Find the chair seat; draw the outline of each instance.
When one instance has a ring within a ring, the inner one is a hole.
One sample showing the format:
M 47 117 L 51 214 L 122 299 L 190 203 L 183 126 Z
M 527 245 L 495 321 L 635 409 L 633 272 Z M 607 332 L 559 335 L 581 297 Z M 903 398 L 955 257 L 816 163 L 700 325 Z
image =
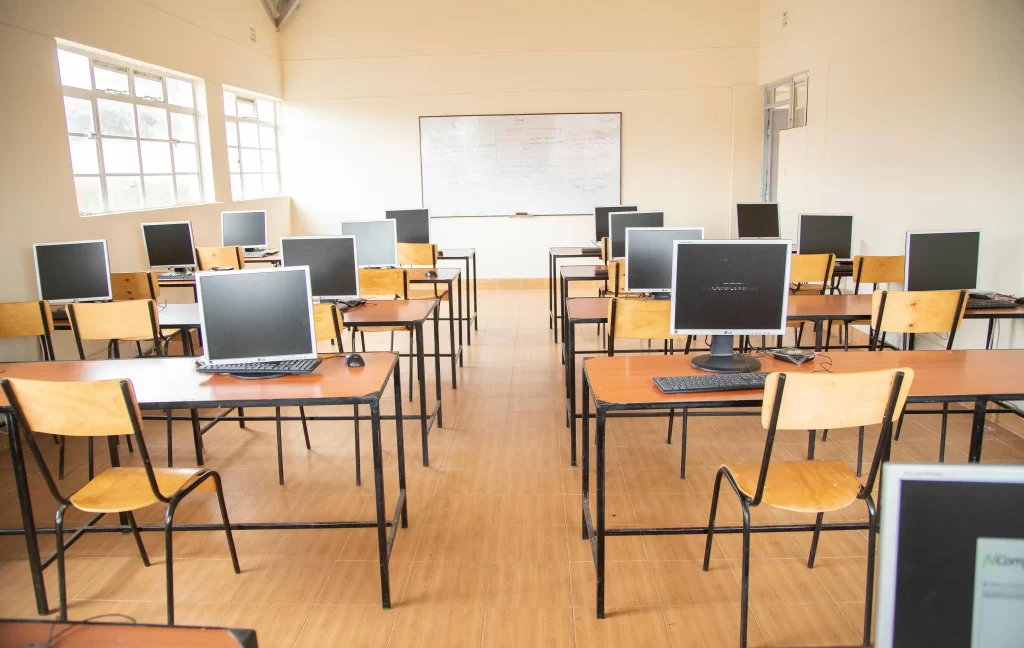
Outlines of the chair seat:
M 839 510 L 851 504 L 856 500 L 861 488 L 861 483 L 853 472 L 845 463 L 837 461 L 798 461 L 794 462 L 774 462 L 770 463 L 763 494 L 762 501 L 774 507 L 797 512 L 810 512 L 815 513 Z M 723 466 L 733 475 L 739 489 L 749 497 L 754 497 L 762 464 L 758 462 Z
M 75 507 L 85 512 L 107 513 L 131 511 L 160 502 L 152 490 L 144 467 L 116 467 L 105 470 L 72 495 L 70 499 Z M 164 496 L 168 497 L 191 483 L 204 469 L 200 468 L 154 468 L 154 473 L 161 492 Z

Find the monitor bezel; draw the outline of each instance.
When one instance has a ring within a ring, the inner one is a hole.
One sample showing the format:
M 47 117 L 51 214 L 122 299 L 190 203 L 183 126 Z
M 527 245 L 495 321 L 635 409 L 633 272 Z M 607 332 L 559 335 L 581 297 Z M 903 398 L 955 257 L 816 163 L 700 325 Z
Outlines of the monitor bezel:
M 194 236 L 193 229 L 190 221 L 167 221 L 165 222 L 149 222 L 140 224 L 148 264 L 150 269 L 163 268 L 175 268 L 179 267 L 186 268 L 195 268 L 198 266 L 196 258 Z M 188 227 L 190 242 L 190 246 L 192 257 L 192 263 L 187 264 L 167 265 L 156 265 L 152 264 L 146 236 L 146 227 L 151 226 L 174 225 L 180 225 L 185 223 Z
M 352 239 L 353 252 L 353 256 L 355 263 L 355 277 L 356 293 L 353 295 L 312 295 L 312 290 L 311 281 L 309 287 L 312 299 L 318 301 L 339 301 L 359 299 L 359 278 L 358 251 L 354 235 L 316 235 L 314 236 L 294 236 L 282 237 L 280 245 L 281 259 L 281 267 L 309 267 L 307 266 L 290 266 L 286 263 L 285 248 L 285 241 L 294 240 L 319 239 Z
M 781 225 L 781 216 L 778 211 L 779 207 L 779 202 L 744 202 L 742 203 L 736 203 L 735 215 L 736 231 L 736 240 L 764 240 L 768 241 L 783 240 Z M 742 205 L 775 205 L 776 209 L 777 229 L 780 235 L 773 237 L 741 237 L 739 231 L 739 207 Z
M 785 239 L 758 239 L 724 240 L 711 239 L 698 241 L 688 240 L 673 241 L 674 247 L 680 244 L 693 245 L 725 244 L 732 245 L 782 245 L 786 246 L 783 292 L 782 319 L 779 327 L 775 329 L 677 329 L 675 319 L 677 295 L 676 287 L 678 247 L 674 248 L 673 252 L 672 281 L 670 315 L 670 330 L 673 335 L 723 335 L 727 336 L 762 335 L 783 335 L 787 332 L 788 314 L 788 307 L 792 246 L 792 241 Z
M 628 253 L 629 249 L 630 235 L 630 231 L 655 231 L 666 230 L 677 231 L 681 230 L 694 231 L 700 231 L 702 241 L 704 237 L 704 227 L 647 227 L 625 228 L 625 247 L 626 253 L 624 257 L 625 268 L 624 272 L 625 282 L 625 291 L 633 293 L 669 293 L 672 291 L 671 287 L 664 289 L 636 289 L 630 288 L 629 281 L 629 257 Z
M 662 223 L 664 223 L 665 212 L 662 210 L 645 210 L 643 211 L 610 212 L 608 216 L 609 220 L 608 228 L 609 232 L 608 237 L 608 253 L 609 259 L 616 260 L 620 260 L 625 258 L 625 241 L 623 241 L 623 246 L 624 250 L 623 255 L 619 257 L 613 256 L 614 244 L 614 240 L 612 236 L 611 225 L 611 220 L 613 215 L 629 214 L 633 215 L 652 214 L 662 214 Z
M 956 230 L 932 230 L 910 231 L 906 231 L 904 254 L 905 259 L 904 278 L 904 290 L 908 291 L 913 290 L 910 286 L 910 270 L 911 256 L 910 252 L 911 242 L 912 235 L 941 234 L 953 234 L 978 233 L 978 263 L 975 269 L 975 285 L 969 288 L 964 288 L 964 290 L 976 290 L 979 278 L 981 258 L 981 229 L 958 229 Z
M 879 503 L 881 510 L 878 543 L 878 567 L 876 579 L 876 607 L 874 623 L 874 639 L 876 648 L 891 648 L 895 619 L 897 561 L 898 557 L 901 484 L 905 481 L 947 481 L 981 483 L 1024 483 L 1024 466 L 1016 465 L 921 463 L 884 463 L 881 476 L 882 490 Z
M 392 246 L 394 251 L 394 263 L 388 264 L 358 265 L 357 268 L 383 268 L 398 267 L 397 236 L 397 222 L 393 219 L 373 219 L 363 220 L 341 221 L 342 232 L 346 223 L 390 223 L 391 229 Z M 358 249 L 358 241 L 357 243 L 357 251 Z
M 630 212 L 629 208 L 634 208 L 630 211 L 634 213 L 640 211 L 638 205 L 606 205 L 604 206 L 596 206 L 594 211 L 595 225 L 595 242 L 599 244 L 602 237 L 598 236 L 597 219 L 597 210 L 602 209 L 611 209 L 616 208 L 625 209 Z M 610 214 L 614 213 L 609 211 L 605 228 L 608 233 L 608 237 L 610 238 Z M 623 212 L 613 212 L 615 213 L 621 213 Z
M 798 214 L 797 250 L 800 255 L 804 253 L 801 248 L 803 216 L 818 217 L 841 217 L 850 219 L 850 243 L 849 248 L 850 252 L 849 256 L 843 257 L 836 255 L 836 261 L 850 261 L 853 257 L 853 236 L 855 219 L 853 214 L 840 214 L 812 213 L 808 212 Z
M 267 210 L 263 209 L 254 209 L 250 210 L 234 210 L 221 212 L 221 247 L 242 247 L 245 249 L 252 248 L 257 249 L 269 247 L 269 242 L 267 216 Z M 227 214 L 255 213 L 260 211 L 263 215 L 263 223 L 264 243 L 260 245 L 252 245 L 230 246 L 225 243 L 224 238 L 224 219 Z
M 105 239 L 39 243 L 33 244 L 33 256 L 37 285 L 37 293 L 40 299 L 52 304 L 62 304 L 82 302 L 99 302 L 112 300 L 112 285 L 110 271 L 108 247 Z M 39 269 L 38 248 L 59 245 L 86 244 L 102 243 L 104 259 L 106 270 L 106 278 L 107 292 L 106 296 L 66 299 L 47 299 L 43 296 Z
M 201 335 L 204 352 L 199 361 L 208 366 L 218 366 L 232 364 L 294 360 L 314 359 L 318 357 L 315 330 L 315 323 L 313 318 L 311 288 L 308 266 L 293 266 L 288 268 L 282 267 L 237 270 L 225 271 L 200 271 L 195 274 L 195 286 L 201 326 Z M 208 328 L 205 324 L 205 315 L 202 296 L 202 278 L 208 276 L 224 277 L 232 275 L 277 272 L 299 272 L 303 272 L 305 276 L 309 321 L 309 331 L 312 353 L 290 354 L 274 356 L 260 356 L 213 360 L 208 357 Z
M 396 246 L 400 241 L 397 240 L 397 218 L 390 218 L 387 214 L 390 212 L 402 212 L 425 211 L 427 212 L 427 241 L 423 242 L 408 243 L 411 244 L 431 244 L 431 233 L 429 209 L 424 207 L 418 208 L 386 210 L 385 211 L 385 220 L 392 220 L 396 221 Z

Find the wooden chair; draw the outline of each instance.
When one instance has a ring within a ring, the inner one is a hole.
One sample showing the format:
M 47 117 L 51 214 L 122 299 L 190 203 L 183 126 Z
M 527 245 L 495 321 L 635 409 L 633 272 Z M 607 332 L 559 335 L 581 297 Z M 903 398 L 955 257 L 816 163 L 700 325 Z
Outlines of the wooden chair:
M 55 360 L 51 335 L 54 329 L 52 312 L 48 302 L 40 300 L 8 303 L 0 303 L 0 338 L 27 337 L 37 337 L 40 347 L 41 355 L 43 360 Z
M 790 270 L 791 294 L 813 294 L 824 295 L 831 284 L 835 268 L 835 254 L 797 254 L 792 256 Z M 796 345 L 800 344 L 806 320 L 795 320 L 787 322 L 787 327 L 795 329 Z M 829 322 L 829 332 L 831 329 L 831 322 Z M 783 343 L 779 340 L 779 347 Z
M 868 511 L 867 583 L 863 633 L 864 645 L 870 643 L 874 571 L 876 511 L 872 493 L 881 465 L 888 458 L 894 418 L 903 410 L 914 375 L 910 368 L 838 374 L 801 373 L 797 374 L 773 373 L 767 377 L 761 414 L 761 424 L 768 431 L 761 462 L 723 465 L 717 472 L 711 505 L 703 568 L 708 572 L 720 488 L 724 477 L 737 495 L 742 509 L 742 550 L 740 618 L 740 646 L 746 646 L 750 566 L 750 509 L 763 503 L 779 509 L 817 515 L 807 565 L 813 566 L 824 513 L 842 510 L 859 499 L 864 501 Z M 867 480 L 862 484 L 845 463 L 840 461 L 771 461 L 776 430 L 807 430 L 852 427 L 881 424 L 881 431 Z
M 159 272 L 134 272 L 132 273 L 111 273 L 112 298 L 116 301 L 149 300 L 158 300 L 160 295 L 159 278 Z M 181 329 L 158 330 L 165 349 L 165 355 L 168 355 L 169 342 L 177 335 L 184 335 Z M 142 355 L 140 344 L 136 342 L 138 354 Z
M 199 270 L 210 270 L 217 267 L 236 269 L 245 269 L 245 263 L 243 251 L 241 247 L 202 247 L 196 249 L 196 256 Z
M 397 243 L 397 257 L 399 265 L 404 266 L 436 267 L 437 261 L 437 245 L 426 243 Z
M 872 291 L 879 290 L 879 284 L 904 283 L 905 279 L 905 256 L 855 256 L 852 263 L 853 268 L 854 288 L 853 294 L 858 294 L 862 283 L 873 284 Z M 871 322 L 868 320 L 846 321 L 843 328 L 844 336 L 844 351 L 849 349 L 849 329 L 851 325 L 870 326 Z
M 200 468 L 153 468 L 142 432 L 142 419 L 130 380 L 110 380 L 91 382 L 52 382 L 12 379 L 0 381 L 4 393 L 13 410 L 24 438 L 53 497 L 60 503 L 55 518 L 60 621 L 67 621 L 67 597 L 65 577 L 65 551 L 85 529 L 76 532 L 66 545 L 63 539 L 64 515 L 69 506 L 97 515 L 85 525 L 90 528 L 106 514 L 123 514 L 129 524 L 144 564 L 148 567 L 150 563 L 134 517 L 134 511 L 159 503 L 167 504 L 164 527 L 168 626 L 174 624 L 173 553 L 172 537 L 174 513 L 181 500 L 199 487 L 208 488 L 207 479 L 213 479 L 234 571 L 240 571 L 225 504 L 220 476 L 216 471 Z M 60 492 L 33 437 L 33 432 L 66 436 L 107 437 L 112 465 L 67 498 Z M 120 467 L 113 440 L 119 435 L 134 435 L 142 461 L 142 467 Z

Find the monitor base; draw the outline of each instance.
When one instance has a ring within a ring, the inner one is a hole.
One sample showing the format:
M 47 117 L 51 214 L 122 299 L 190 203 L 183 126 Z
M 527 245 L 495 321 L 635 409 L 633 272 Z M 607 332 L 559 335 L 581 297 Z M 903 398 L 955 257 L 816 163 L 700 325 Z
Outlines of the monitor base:
M 713 335 L 710 353 L 697 356 L 691 359 L 691 366 L 701 371 L 717 373 L 746 373 L 758 371 L 762 365 L 760 361 L 747 355 L 737 354 L 733 352 L 733 336 L 727 335 Z
M 268 372 L 266 373 L 258 373 L 236 374 L 228 373 L 227 375 L 237 379 L 250 380 L 257 380 L 284 377 L 290 374 L 273 372 Z

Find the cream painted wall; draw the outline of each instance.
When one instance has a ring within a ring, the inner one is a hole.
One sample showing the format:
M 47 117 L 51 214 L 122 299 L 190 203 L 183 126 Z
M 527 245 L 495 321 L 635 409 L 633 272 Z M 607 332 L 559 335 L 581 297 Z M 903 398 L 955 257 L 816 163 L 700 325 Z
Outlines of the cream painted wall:
M 760 170 L 760 94 L 756 86 L 758 6 L 747 0 L 713 3 L 673 0 L 650 0 L 638 3 L 528 0 L 517 4 L 406 0 L 388 5 L 305 0 L 280 35 L 285 117 L 281 140 L 283 189 L 292 196 L 295 233 L 321 234 L 339 232 L 341 220 L 383 217 L 384 210 L 421 205 L 418 123 L 420 115 L 532 112 L 622 111 L 623 115 L 622 192 L 623 201 L 666 212 L 668 224 L 703 225 L 709 236 L 726 236 L 733 202 L 757 198 Z M 592 216 L 432 219 L 432 238 L 443 247 L 477 247 L 480 277 L 545 277 L 548 246 L 586 244 L 593 236 Z
M 806 69 L 810 79 L 809 121 L 800 137 L 783 138 L 783 146 L 803 146 L 803 151 L 784 151 L 781 156 L 804 171 L 779 193 L 793 197 L 780 208 L 785 215 L 810 210 L 855 214 L 855 240 L 864 254 L 902 254 L 907 230 L 979 228 L 983 231 L 979 287 L 1024 294 L 1024 182 L 1024 121 L 1020 118 L 1024 97 L 1024 3 L 1019 0 L 907 0 L 895 3 L 880 0 L 852 3 L 835 0 L 763 0 L 761 4 L 761 47 L 758 79 L 763 84 Z M 976 348 L 984 342 L 984 324 L 967 321 L 956 345 Z M 1020 346 L 1023 329 L 1003 323 L 999 346 Z M 782 11 L 788 11 L 788 26 L 782 27 Z

